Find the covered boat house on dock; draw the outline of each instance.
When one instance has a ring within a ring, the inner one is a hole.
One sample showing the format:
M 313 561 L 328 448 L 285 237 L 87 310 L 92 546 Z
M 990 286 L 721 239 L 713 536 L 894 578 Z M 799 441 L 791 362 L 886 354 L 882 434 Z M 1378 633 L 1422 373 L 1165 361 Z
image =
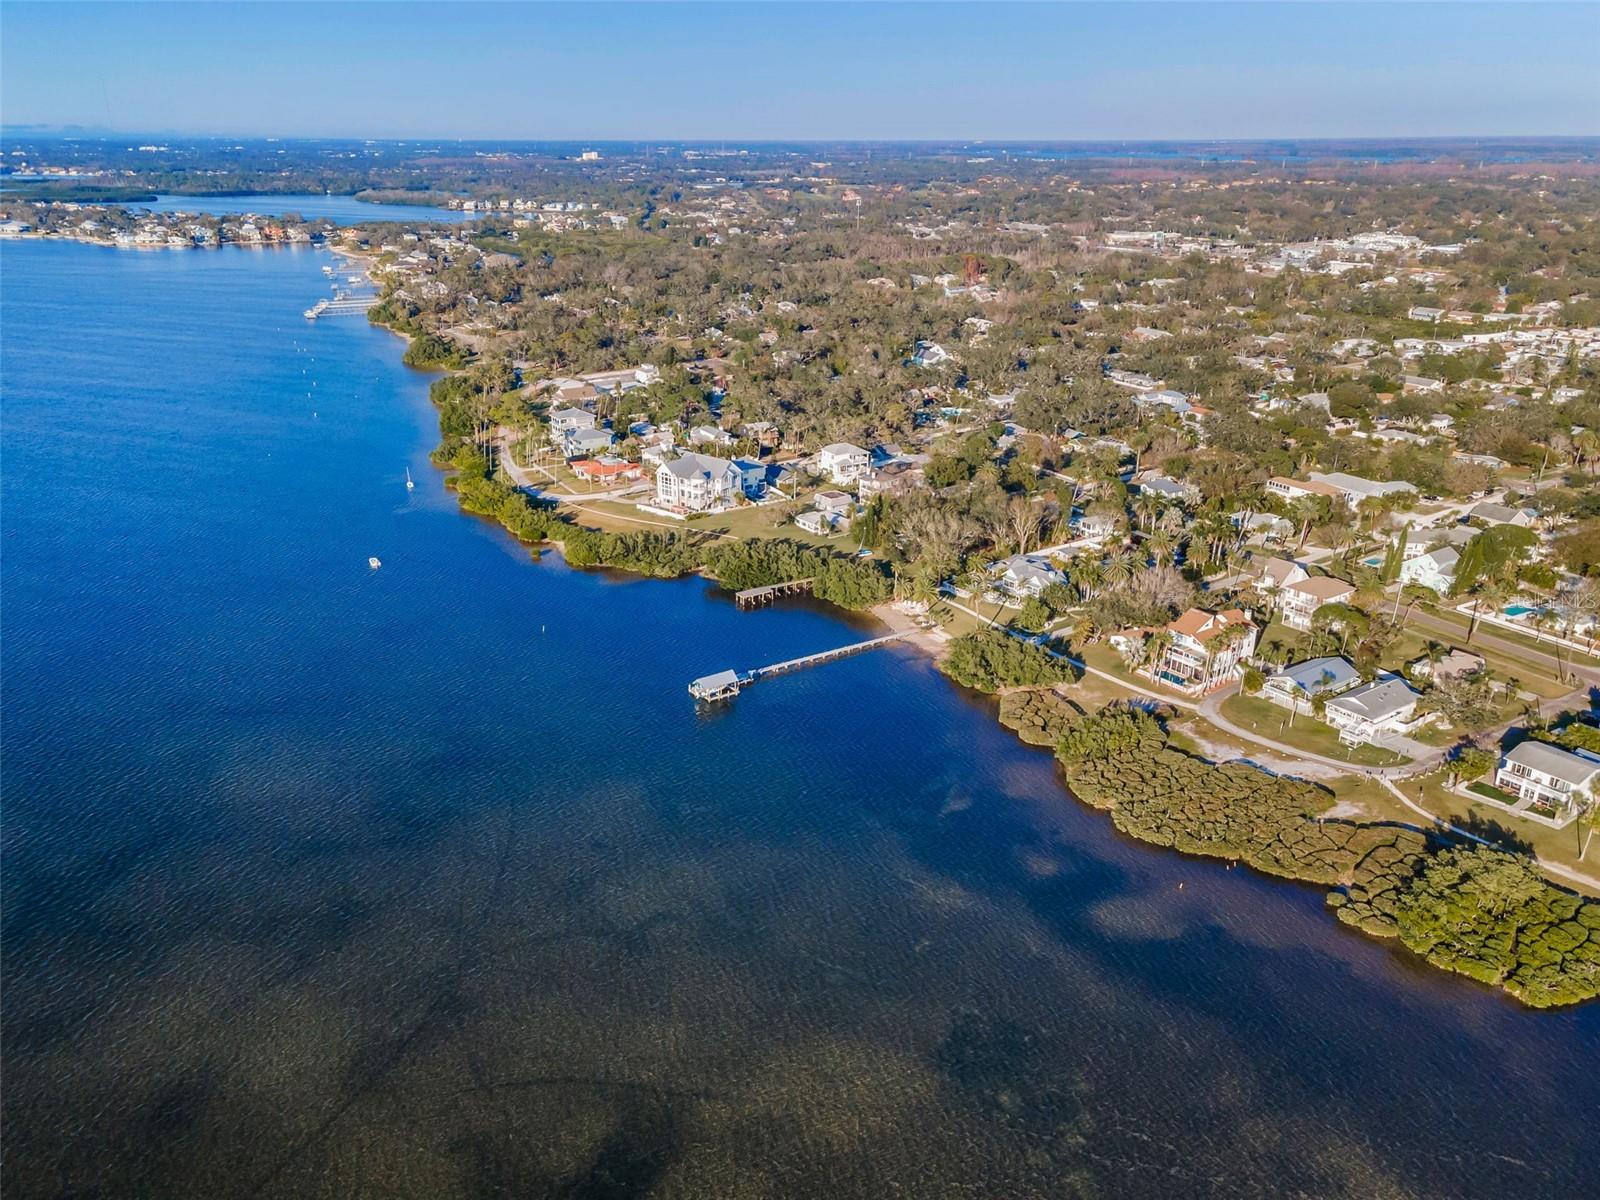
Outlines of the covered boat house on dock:
M 690 683 L 688 690 L 696 700 L 708 702 L 729 699 L 737 695 L 745 679 L 736 671 L 728 669 L 696 679 Z

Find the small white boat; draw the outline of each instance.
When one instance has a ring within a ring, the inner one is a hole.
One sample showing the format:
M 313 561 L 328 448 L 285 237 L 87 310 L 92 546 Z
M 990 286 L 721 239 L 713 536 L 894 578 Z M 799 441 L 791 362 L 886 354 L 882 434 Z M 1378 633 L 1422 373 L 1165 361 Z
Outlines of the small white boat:
M 408 491 L 414 490 L 415 484 L 409 472 L 408 466 L 406 469 L 406 487 Z
M 368 560 L 368 564 L 370 568 L 375 570 L 382 566 L 380 559 L 375 556 L 371 556 Z

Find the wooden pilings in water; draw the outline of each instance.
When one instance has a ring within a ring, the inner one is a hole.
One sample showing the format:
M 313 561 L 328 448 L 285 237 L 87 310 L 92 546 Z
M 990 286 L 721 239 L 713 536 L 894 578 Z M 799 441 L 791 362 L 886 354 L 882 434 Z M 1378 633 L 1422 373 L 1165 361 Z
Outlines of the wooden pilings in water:
M 811 593 L 813 579 L 809 577 L 776 584 L 746 589 L 735 593 L 736 606 L 741 610 L 745 610 L 758 607 L 780 597 Z

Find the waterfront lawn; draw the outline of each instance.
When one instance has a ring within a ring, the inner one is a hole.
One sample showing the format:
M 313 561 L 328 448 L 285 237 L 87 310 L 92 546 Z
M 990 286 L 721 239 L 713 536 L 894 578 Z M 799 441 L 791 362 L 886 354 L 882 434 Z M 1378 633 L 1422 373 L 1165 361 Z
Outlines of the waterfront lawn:
M 1398 786 L 1434 816 L 1471 831 L 1510 850 L 1533 854 L 1541 861 L 1559 864 L 1600 879 L 1600 834 L 1594 838 L 1587 857 L 1579 858 L 1580 831 L 1576 822 L 1561 831 L 1512 815 L 1503 804 L 1462 794 L 1446 787 L 1447 776 L 1442 771 L 1423 778 L 1397 781 Z M 1600 887 L 1576 884 L 1562 877 L 1551 876 L 1557 886 L 1600 896 Z M 1420 825 L 1424 823 L 1420 815 L 1401 807 L 1401 814 L 1395 818 Z
M 1221 704 L 1222 715 L 1241 727 L 1274 741 L 1325 757 L 1347 761 L 1356 766 L 1385 766 L 1401 764 L 1409 760 L 1390 751 L 1372 746 L 1348 747 L 1341 743 L 1335 730 L 1308 715 L 1295 715 L 1291 724 L 1289 710 L 1255 697 L 1234 695 Z
M 1381 782 L 1366 775 L 1345 775 L 1319 781 L 1334 792 L 1336 799 L 1335 809 L 1341 816 L 1370 823 L 1396 823 L 1419 827 L 1423 824 L 1418 815 L 1404 806 Z
M 1105 672 L 1126 683 L 1131 690 L 1146 698 L 1145 693 L 1153 693 L 1165 698 L 1170 696 L 1172 702 L 1178 704 L 1194 704 L 1189 697 L 1181 693 L 1162 688 L 1146 677 L 1136 675 L 1127 668 L 1118 652 L 1107 644 L 1101 643 L 1092 646 L 1074 647 L 1072 653 L 1090 666 Z
M 782 538 L 843 554 L 855 553 L 858 548 L 857 543 L 845 532 L 831 536 L 810 534 L 793 523 L 789 516 L 790 506 L 782 503 L 742 506 L 728 512 L 692 519 L 684 523 L 686 528 L 711 532 L 738 539 L 759 538 Z
M 844 534 L 830 537 L 813 535 L 784 520 L 780 506 L 751 506 L 694 520 L 680 521 L 641 512 L 633 503 L 608 500 L 584 501 L 580 500 L 562 505 L 578 524 L 609 531 L 635 531 L 644 528 L 690 534 L 699 533 L 726 539 L 779 538 L 841 554 L 853 553 L 857 545 Z

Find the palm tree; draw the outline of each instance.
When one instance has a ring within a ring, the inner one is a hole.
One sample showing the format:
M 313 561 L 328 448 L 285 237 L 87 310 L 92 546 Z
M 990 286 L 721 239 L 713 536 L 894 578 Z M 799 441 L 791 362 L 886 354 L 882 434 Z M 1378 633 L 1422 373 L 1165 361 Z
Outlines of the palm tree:
M 1331 509 L 1330 497 L 1321 496 L 1301 496 L 1294 501 L 1293 509 L 1302 526 L 1297 546 L 1297 552 L 1303 550 L 1313 524 L 1325 520 Z
M 1536 643 L 1542 643 L 1543 636 L 1547 633 L 1553 633 L 1559 624 L 1559 617 L 1552 609 L 1544 608 L 1534 613 L 1529 622 L 1533 628 L 1536 635 Z
M 1480 608 L 1486 600 L 1492 609 L 1498 609 L 1503 606 L 1512 593 L 1512 589 L 1501 579 L 1492 577 L 1479 582 L 1472 588 L 1474 599 L 1469 628 L 1465 641 L 1471 643 L 1478 621 Z
M 1123 586 L 1131 580 L 1134 569 L 1132 555 L 1125 549 L 1112 554 L 1106 561 L 1103 568 L 1103 576 L 1106 583 L 1111 586 Z
M 1431 666 L 1437 666 L 1445 656 L 1447 651 L 1445 646 L 1436 640 L 1430 639 L 1426 645 L 1426 655 Z
M 1600 797 L 1592 793 L 1595 785 L 1591 783 L 1588 789 L 1573 794 L 1572 801 L 1580 806 L 1576 823 L 1579 840 L 1579 859 L 1583 860 L 1595 830 L 1600 824 Z
M 1580 468 L 1587 470 L 1600 458 L 1600 433 L 1593 430 L 1584 430 L 1572 436 L 1572 447 Z
M 1266 644 L 1264 657 L 1273 665 L 1281 668 L 1287 661 L 1287 646 L 1280 638 L 1272 638 Z
M 1175 537 L 1164 528 L 1158 528 L 1148 535 L 1144 545 L 1159 566 L 1169 566 L 1174 558 L 1175 548 Z
M 938 601 L 940 593 L 938 581 L 931 572 L 921 571 L 912 575 L 910 583 L 910 598 L 915 601 L 928 604 L 932 604 Z
M 1153 673 L 1159 669 L 1165 655 L 1173 643 L 1173 635 L 1168 629 L 1159 629 L 1146 640 L 1147 662 Z
M 1245 626 L 1234 625 L 1224 629 L 1207 643 L 1201 686 L 1205 689 L 1211 682 L 1215 661 L 1226 651 L 1230 649 L 1246 636 Z
M 1068 568 L 1069 578 L 1085 601 L 1093 599 L 1105 585 L 1105 575 L 1100 561 L 1092 556 L 1081 556 L 1072 561 Z

